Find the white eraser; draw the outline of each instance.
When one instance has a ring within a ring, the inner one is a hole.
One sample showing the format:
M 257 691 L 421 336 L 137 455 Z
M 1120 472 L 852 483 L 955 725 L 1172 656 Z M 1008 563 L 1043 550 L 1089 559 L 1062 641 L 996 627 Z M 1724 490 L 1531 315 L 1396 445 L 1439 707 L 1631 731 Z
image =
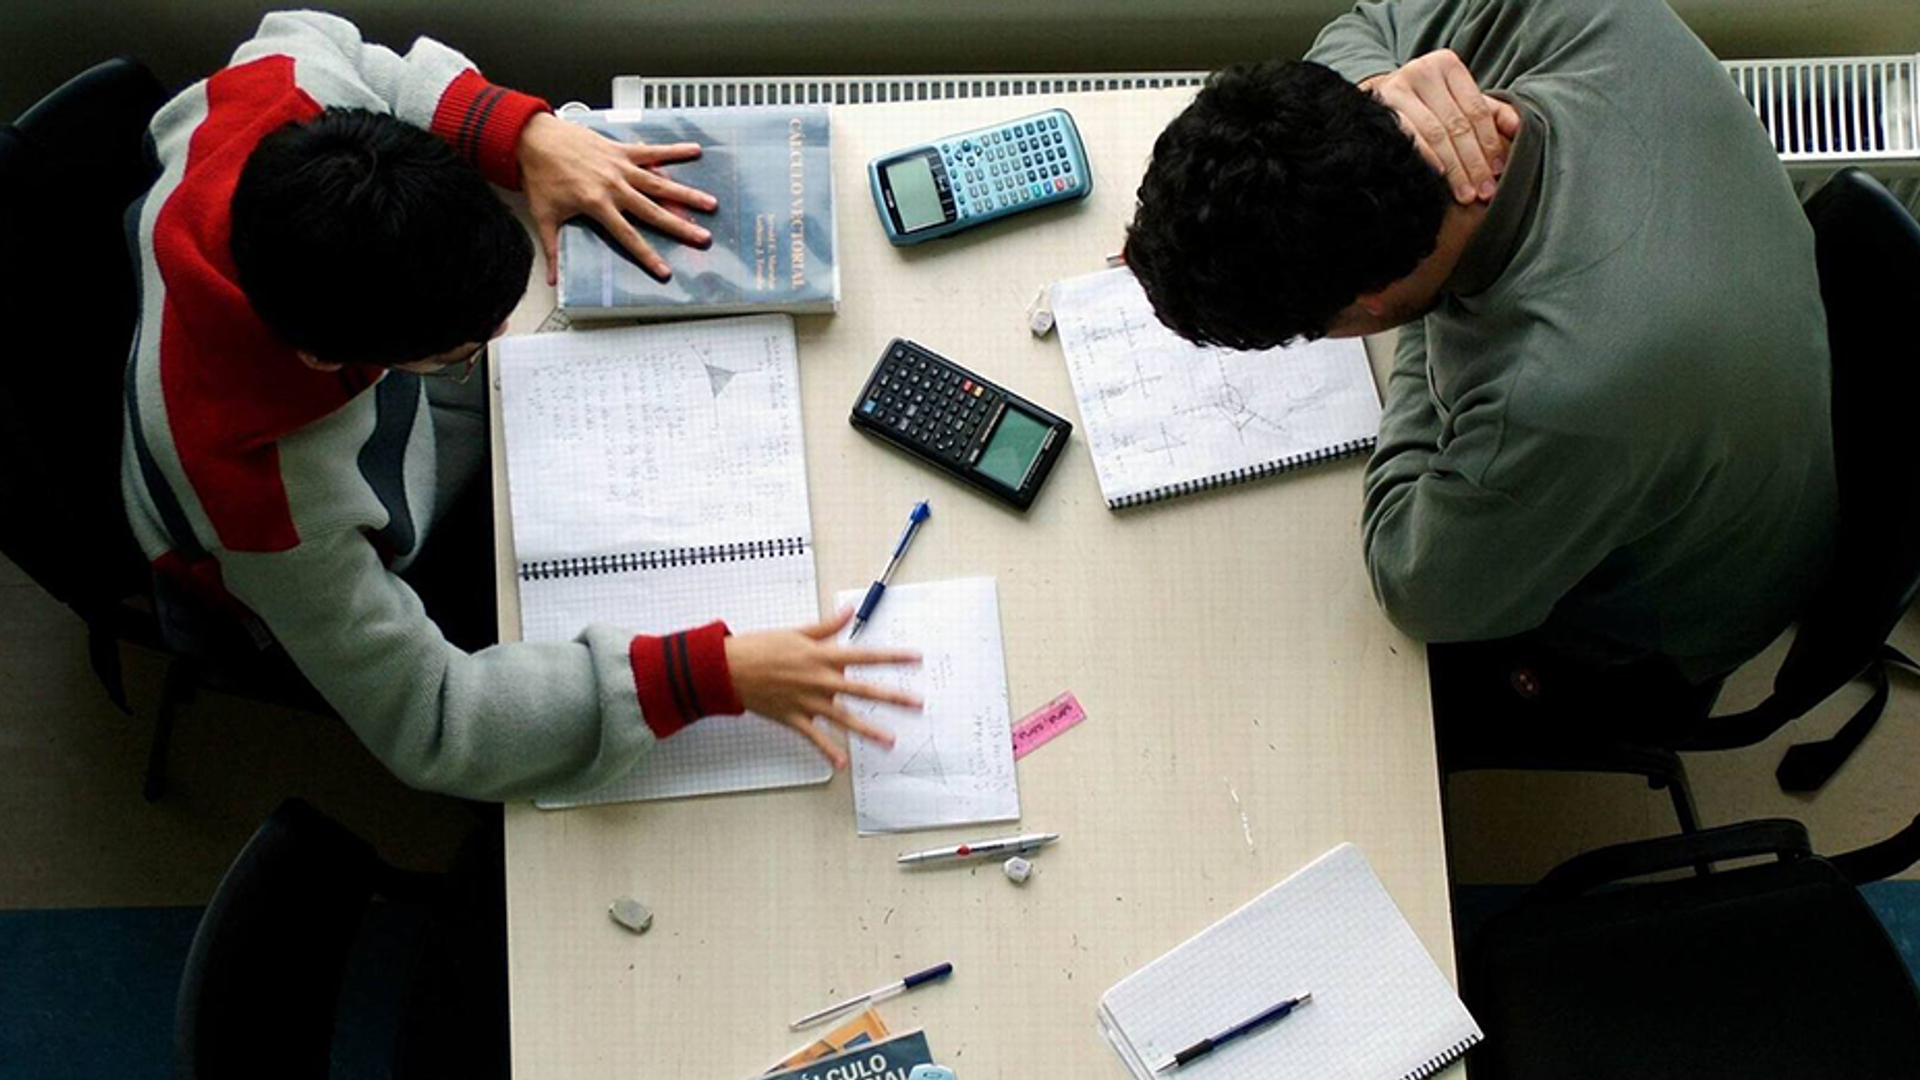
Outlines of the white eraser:
M 1031 333 L 1036 337 L 1045 337 L 1054 326 L 1054 317 L 1051 311 L 1049 297 L 1050 287 L 1042 287 L 1028 307 L 1027 314 Z
M 1005 873 L 1008 878 L 1017 884 L 1024 884 L 1033 873 L 1033 862 L 1019 856 L 1015 856 L 1008 859 L 1003 867 Z
M 609 916 L 620 925 L 637 934 L 643 933 L 649 929 L 653 920 L 653 913 L 646 905 L 630 897 L 622 897 L 617 899 L 610 905 Z

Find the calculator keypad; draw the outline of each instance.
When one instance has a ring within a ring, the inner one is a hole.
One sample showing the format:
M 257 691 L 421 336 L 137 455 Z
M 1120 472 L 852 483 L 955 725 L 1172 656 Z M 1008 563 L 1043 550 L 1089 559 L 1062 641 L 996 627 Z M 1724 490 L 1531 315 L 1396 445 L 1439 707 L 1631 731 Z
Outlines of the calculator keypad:
M 1079 190 L 1083 182 L 1074 168 L 1058 115 L 1050 115 L 983 131 L 941 143 L 940 152 L 945 175 L 953 178 L 950 211 L 960 220 L 998 214 L 1038 200 L 1051 200 Z
M 995 412 L 1001 394 L 940 359 L 897 345 L 888 352 L 859 409 L 865 417 L 928 454 L 957 463 L 971 463 L 980 428 Z

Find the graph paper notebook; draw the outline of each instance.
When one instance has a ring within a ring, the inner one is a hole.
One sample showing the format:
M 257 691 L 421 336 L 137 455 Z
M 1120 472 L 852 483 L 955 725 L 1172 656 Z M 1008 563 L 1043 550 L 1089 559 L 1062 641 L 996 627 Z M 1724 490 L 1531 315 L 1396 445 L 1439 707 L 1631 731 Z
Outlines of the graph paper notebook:
M 1062 281 L 1052 286 L 1051 301 L 1098 479 L 1109 508 L 1119 509 L 1256 479 L 1369 449 L 1377 438 L 1380 406 L 1364 347 L 1358 339 L 1323 340 L 1256 352 L 1194 346 L 1161 325 L 1132 272 L 1119 268 Z
M 660 635 L 723 618 L 736 633 L 816 621 L 818 609 L 793 325 L 789 316 L 777 315 L 503 338 L 499 345 L 500 387 L 524 640 L 570 641 L 592 622 Z M 751 715 L 706 718 L 659 743 L 627 778 L 587 795 L 538 801 L 547 807 L 672 797 L 825 782 L 832 768 L 798 732 Z
M 1355 846 L 1343 844 L 1108 991 L 1097 1009 L 1101 1030 L 1137 1079 L 1145 1080 L 1174 1055 L 1300 993 L 1312 993 L 1312 1000 L 1285 1018 L 1160 1077 L 1183 1080 L 1420 1080 L 1436 1073 L 1481 1039 L 1482 1033 Z

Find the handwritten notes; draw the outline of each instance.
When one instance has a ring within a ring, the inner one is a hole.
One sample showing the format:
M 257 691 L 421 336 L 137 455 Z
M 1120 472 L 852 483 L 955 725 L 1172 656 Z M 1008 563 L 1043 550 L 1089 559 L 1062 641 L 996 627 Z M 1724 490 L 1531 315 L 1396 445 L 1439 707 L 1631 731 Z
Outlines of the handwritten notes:
M 804 443 L 798 408 L 798 376 L 792 320 L 784 314 L 509 338 L 501 346 L 503 408 L 509 447 L 509 478 L 517 552 L 522 562 L 811 535 L 805 491 Z
M 892 751 L 858 738 L 852 741 L 851 763 L 857 830 L 863 835 L 1017 819 L 1020 815 L 995 579 L 973 578 L 891 586 L 858 641 L 861 646 L 913 648 L 924 656 L 920 666 L 852 668 L 849 675 L 862 681 L 901 688 L 922 697 L 926 708 L 919 712 L 852 699 L 847 707 L 896 735 Z M 841 591 L 837 600 L 840 607 L 857 606 L 865 589 Z
M 1283 348 L 1253 351 L 1194 346 L 1161 325 L 1133 273 L 1122 267 L 1061 281 L 1052 287 L 1053 308 L 1099 483 L 1109 506 L 1119 507 L 1274 472 L 1367 445 L 1378 431 L 1379 403 L 1364 347 L 1357 339 L 1303 342 Z

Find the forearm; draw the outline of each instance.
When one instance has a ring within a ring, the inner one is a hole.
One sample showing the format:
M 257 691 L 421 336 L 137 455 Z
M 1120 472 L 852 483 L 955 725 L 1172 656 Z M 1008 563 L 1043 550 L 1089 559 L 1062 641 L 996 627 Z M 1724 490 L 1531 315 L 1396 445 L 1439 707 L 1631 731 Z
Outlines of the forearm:
M 471 655 L 448 644 L 405 583 L 386 571 L 365 541 L 356 535 L 311 538 L 289 553 L 223 557 L 227 580 L 236 595 L 258 614 L 309 680 L 383 763 L 405 782 L 418 787 L 481 799 L 503 799 L 594 788 L 625 774 L 655 743 L 705 714 L 741 711 L 726 668 L 723 625 L 715 624 L 703 633 L 658 638 L 591 626 L 572 642 L 500 645 Z
M 498 186 L 518 187 L 519 173 L 516 151 L 521 131 L 533 116 L 550 110 L 546 101 L 488 83 L 464 55 L 432 39 L 419 38 L 404 56 L 380 45 L 363 41 L 353 24 L 335 16 L 314 12 L 275 12 L 264 17 L 256 36 L 236 50 L 232 62 L 237 65 L 272 56 L 293 57 L 298 86 L 321 105 L 378 110 L 438 135 Z

